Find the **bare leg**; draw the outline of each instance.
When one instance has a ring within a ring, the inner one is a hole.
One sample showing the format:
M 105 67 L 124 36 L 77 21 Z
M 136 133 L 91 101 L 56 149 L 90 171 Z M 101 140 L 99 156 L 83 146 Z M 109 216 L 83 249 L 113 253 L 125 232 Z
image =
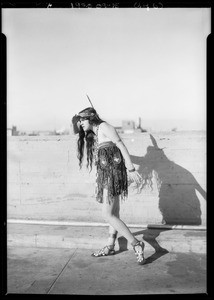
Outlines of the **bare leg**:
M 109 235 L 107 244 L 110 248 L 114 248 L 116 239 L 117 237 L 117 232 L 118 234 L 117 230 L 113 229 L 115 228 L 113 227 L 109 224 Z M 119 196 L 116 196 L 115 199 L 114 204 L 113 202 L 112 214 L 117 217 L 119 218 L 119 213 L 120 207 Z
M 115 241 L 117 237 L 117 231 L 114 227 L 109 224 L 109 234 L 106 246 L 100 250 L 96 251 L 91 255 L 97 257 L 105 255 L 109 255 L 109 253 L 113 254 L 115 253 L 114 249 L 115 245 Z M 119 196 L 118 196 L 113 200 L 115 200 L 112 204 L 111 209 L 112 207 L 112 214 L 116 216 L 117 217 L 119 217 L 119 209 L 120 205 L 119 200 Z
M 108 200 L 108 192 L 105 188 L 104 190 L 103 197 L 103 215 L 105 219 L 109 224 L 110 226 L 109 231 L 111 230 L 112 233 L 117 231 L 125 237 L 131 244 L 135 244 L 138 241 L 134 236 L 126 225 L 119 217 L 119 209 L 118 210 L 119 203 L 119 198 L 118 196 L 111 199 L 111 203 L 109 205 Z M 116 209 L 117 213 L 116 216 L 114 213 Z
M 108 241 L 108 245 L 106 246 L 102 249 L 97 252 L 93 253 L 92 256 L 96 256 L 96 257 L 108 255 L 113 254 L 115 253 L 114 248 L 115 237 L 114 235 L 118 232 L 124 236 L 131 244 L 132 245 L 134 250 L 137 257 L 137 261 L 141 264 L 142 263 L 144 263 L 144 243 L 137 240 L 126 225 L 119 217 L 119 198 L 118 196 L 113 198 L 108 201 L 108 192 L 105 188 L 104 190 L 103 197 L 103 215 L 105 219 L 109 224 L 109 233 L 110 235 Z

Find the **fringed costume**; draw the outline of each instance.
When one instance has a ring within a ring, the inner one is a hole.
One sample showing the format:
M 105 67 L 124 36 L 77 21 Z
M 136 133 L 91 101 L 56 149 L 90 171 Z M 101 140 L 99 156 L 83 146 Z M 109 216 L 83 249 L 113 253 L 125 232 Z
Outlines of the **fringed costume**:
M 126 199 L 128 195 L 128 181 L 126 168 L 124 159 L 119 148 L 111 141 L 105 142 L 98 144 L 98 132 L 99 126 L 103 121 L 99 117 L 96 112 L 96 111 L 90 108 L 86 110 L 88 111 L 83 111 L 73 117 L 72 120 L 74 132 L 75 134 L 83 132 L 81 128 L 80 120 L 88 119 L 92 122 L 97 122 L 96 128 L 96 132 L 94 134 L 93 153 L 95 164 L 97 168 L 96 189 L 96 200 L 101 203 L 103 203 L 103 193 L 104 189 L 108 189 L 108 195 L 107 200 L 110 205 L 114 197 L 120 195 L 122 200 Z M 85 137 L 85 133 L 82 137 L 79 138 L 79 142 Z
M 97 156 L 96 160 L 97 172 L 96 186 L 97 184 L 96 195 L 96 200 L 101 203 L 103 203 L 103 192 L 104 188 L 108 190 L 108 197 L 107 201 L 111 202 L 112 198 L 120 195 L 123 200 L 128 196 L 128 184 L 127 173 L 125 164 L 124 159 L 119 148 L 112 142 L 104 142 L 99 145 L 97 149 Z

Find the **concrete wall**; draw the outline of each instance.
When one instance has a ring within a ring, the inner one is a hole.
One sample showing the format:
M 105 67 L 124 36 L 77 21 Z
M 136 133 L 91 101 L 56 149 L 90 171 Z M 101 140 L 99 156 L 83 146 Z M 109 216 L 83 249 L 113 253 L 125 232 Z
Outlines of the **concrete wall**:
M 139 192 L 135 190 L 132 183 L 129 187 L 129 197 L 126 202 L 121 203 L 121 219 L 130 224 L 159 224 L 163 223 L 172 224 L 206 225 L 206 139 L 205 132 L 163 132 L 161 133 L 140 133 L 121 136 L 129 151 L 134 162 L 140 173 L 144 177 L 152 174 L 153 189 L 146 187 Z M 7 195 L 8 219 L 47 220 L 93 222 L 103 222 L 101 211 L 102 204 L 95 202 L 94 192 L 95 170 L 89 173 L 85 167 L 79 170 L 76 154 L 76 141 L 74 136 L 52 136 L 48 137 L 10 136 L 8 140 L 8 185 Z

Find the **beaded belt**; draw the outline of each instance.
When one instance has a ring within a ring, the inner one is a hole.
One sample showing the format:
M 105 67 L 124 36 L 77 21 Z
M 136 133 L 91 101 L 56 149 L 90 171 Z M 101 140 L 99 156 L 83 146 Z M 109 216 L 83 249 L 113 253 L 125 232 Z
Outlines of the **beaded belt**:
M 116 146 L 114 145 L 116 144 L 111 141 L 106 141 L 108 142 L 103 142 L 99 144 L 98 145 L 98 149 L 108 146 Z

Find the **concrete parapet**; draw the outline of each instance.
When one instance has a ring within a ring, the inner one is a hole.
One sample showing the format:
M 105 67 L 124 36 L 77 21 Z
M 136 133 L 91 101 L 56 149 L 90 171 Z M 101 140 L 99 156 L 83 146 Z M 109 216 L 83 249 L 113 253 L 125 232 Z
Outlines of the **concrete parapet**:
M 150 223 L 161 224 L 206 225 L 206 137 L 205 132 L 163 132 L 151 134 L 147 133 L 129 134 L 121 136 L 129 151 L 133 162 L 141 175 L 145 178 L 151 177 L 152 188 L 146 187 L 140 191 L 136 190 L 132 184 L 129 187 L 129 198 L 121 204 L 121 217 L 126 223 L 137 224 L 146 224 Z M 85 167 L 80 170 L 76 156 L 76 140 L 74 136 L 46 136 L 42 137 L 10 136 L 8 140 L 8 189 L 7 193 L 8 199 L 8 218 L 14 219 L 91 222 L 102 222 L 101 205 L 96 202 L 94 193 L 95 187 L 94 183 L 96 174 L 94 168 L 90 174 Z

